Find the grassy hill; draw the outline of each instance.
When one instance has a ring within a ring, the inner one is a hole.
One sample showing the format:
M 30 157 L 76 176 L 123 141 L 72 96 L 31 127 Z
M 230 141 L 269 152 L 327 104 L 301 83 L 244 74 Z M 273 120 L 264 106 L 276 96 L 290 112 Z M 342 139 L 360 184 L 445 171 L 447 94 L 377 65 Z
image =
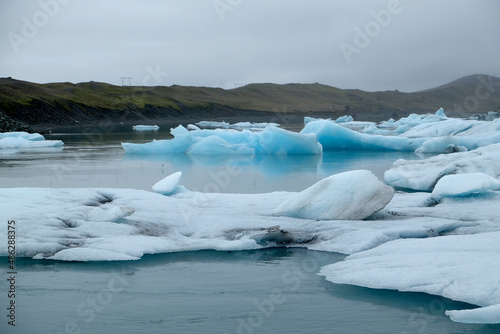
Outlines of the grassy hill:
M 86 124 L 94 124 L 101 121 L 132 121 L 192 119 L 196 120 L 234 117 L 244 119 L 264 118 L 279 114 L 294 115 L 300 118 L 304 115 L 336 117 L 347 114 L 353 116 L 358 120 L 370 120 L 377 121 L 406 116 L 413 112 L 423 113 L 433 112 L 442 106 L 449 116 L 465 117 L 477 112 L 485 112 L 491 110 L 500 110 L 500 79 L 483 75 L 471 75 L 442 86 L 414 93 L 404 93 L 397 91 L 371 92 L 349 89 L 345 90 L 320 84 L 252 84 L 234 89 L 226 90 L 218 88 L 174 86 L 140 87 L 116 86 L 99 82 L 38 84 L 7 78 L 0 78 L 0 112 L 3 116 L 36 128 L 47 126 Z

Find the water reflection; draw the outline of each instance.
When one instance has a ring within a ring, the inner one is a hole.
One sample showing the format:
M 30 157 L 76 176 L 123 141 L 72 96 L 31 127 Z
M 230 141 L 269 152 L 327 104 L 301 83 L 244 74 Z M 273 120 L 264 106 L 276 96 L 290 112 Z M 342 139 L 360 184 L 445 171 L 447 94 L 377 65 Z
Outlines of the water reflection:
M 123 161 L 132 161 L 157 162 L 166 163 L 180 169 L 186 169 L 194 165 L 208 167 L 229 166 L 258 168 L 265 176 L 282 176 L 290 173 L 301 172 L 311 172 L 316 173 L 322 161 L 322 155 L 258 155 L 254 156 L 244 155 L 214 155 L 216 156 L 204 155 L 174 154 L 160 155 L 162 154 L 146 155 L 130 154 L 126 153 L 123 157 Z

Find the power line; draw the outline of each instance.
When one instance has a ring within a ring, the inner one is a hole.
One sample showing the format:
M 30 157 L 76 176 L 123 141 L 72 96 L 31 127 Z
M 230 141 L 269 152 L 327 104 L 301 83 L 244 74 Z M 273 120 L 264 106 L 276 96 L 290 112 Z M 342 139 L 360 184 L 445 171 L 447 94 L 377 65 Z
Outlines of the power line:
M 121 81 L 121 85 L 123 86 L 127 85 L 124 83 L 128 82 L 128 86 L 131 86 L 131 84 L 133 77 L 120 77 Z

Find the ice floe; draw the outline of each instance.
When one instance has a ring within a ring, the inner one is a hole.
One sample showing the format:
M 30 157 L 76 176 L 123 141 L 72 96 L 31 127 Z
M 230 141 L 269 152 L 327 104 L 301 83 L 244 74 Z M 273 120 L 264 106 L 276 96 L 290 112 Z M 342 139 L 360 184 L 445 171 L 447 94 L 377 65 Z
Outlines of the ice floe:
M 487 193 L 487 192 L 500 190 L 500 180 L 486 174 L 477 172 L 475 173 L 469 173 L 453 175 L 446 175 L 439 180 L 432 191 L 432 197 L 437 200 L 441 199 L 443 197 L 462 197 L 477 194 Z
M 195 123 L 199 128 L 213 129 L 242 129 L 257 130 L 261 130 L 267 127 L 279 127 L 280 124 L 272 122 L 239 122 L 232 124 L 228 123 L 224 121 L 202 121 Z
M 386 183 L 392 186 L 402 188 L 424 191 L 431 191 L 440 178 L 446 175 L 455 174 L 481 172 L 496 178 L 500 175 L 500 144 L 493 144 L 470 151 L 439 155 L 422 160 L 398 160 L 393 164 L 392 168 L 385 172 L 384 177 Z
M 135 125 L 134 127 L 133 125 L 133 130 L 142 131 L 154 131 L 159 130 L 159 126 L 157 125 Z
M 22 149 L 20 150 L 31 149 L 43 148 L 52 147 L 59 147 L 63 146 L 63 142 L 59 140 L 47 140 L 41 135 L 37 133 L 32 134 L 25 132 L 7 132 L 5 133 L 0 133 L 0 149 Z
M 147 191 L 128 189 L 76 189 L 16 188 L 0 189 L 0 210 L 3 218 L 16 220 L 16 252 L 18 257 L 70 261 L 100 261 L 137 260 L 147 254 L 206 249 L 225 250 L 255 249 L 274 246 L 305 247 L 316 250 L 351 254 L 346 260 L 323 268 L 321 273 L 332 282 L 406 291 L 415 291 L 441 295 L 483 307 L 472 311 L 448 311 L 452 320 L 466 322 L 499 322 L 495 311 L 500 303 L 499 277 L 500 249 L 500 192 L 496 191 L 496 182 L 490 179 L 485 187 L 491 190 L 488 196 L 447 197 L 443 201 L 435 202 L 431 193 L 408 193 L 396 192 L 387 206 L 364 220 L 319 220 L 306 214 L 303 218 L 277 215 L 275 210 L 285 203 L 293 203 L 300 199 L 307 205 L 318 200 L 316 211 L 330 211 L 326 199 L 336 207 L 337 195 L 333 180 L 350 187 L 347 191 L 359 199 L 367 194 L 370 188 L 382 189 L 368 172 L 356 171 L 318 182 L 316 189 L 325 186 L 319 197 L 308 193 L 277 192 L 261 194 L 229 194 L 192 192 L 178 185 L 176 177 L 170 176 L 162 189 L 180 187 L 181 191 L 175 191 L 169 196 Z M 7 256 L 7 230 L 0 230 L 0 256 Z M 367 202 L 354 201 L 345 204 L 344 208 L 366 206 L 380 202 L 376 195 Z M 475 176 L 475 183 L 484 177 Z M 473 189 L 472 181 L 468 188 Z
M 228 129 L 230 126 L 230 124 L 224 121 L 219 122 L 217 121 L 201 121 L 194 124 L 198 126 L 198 127 L 205 128 L 223 128 Z
M 500 323 L 500 316 L 493 311 L 498 311 L 500 304 L 500 281 L 498 263 L 500 263 L 500 232 L 494 232 L 465 235 L 453 235 L 440 237 L 420 239 L 403 239 L 391 241 L 372 249 L 351 255 L 343 261 L 323 267 L 320 272 L 328 280 L 335 283 L 360 285 L 366 287 L 381 289 L 395 289 L 402 291 L 424 292 L 485 307 L 468 311 L 447 311 L 453 321 L 466 322 Z
M 448 219 L 444 213 L 432 218 L 432 212 L 425 217 L 419 216 L 422 212 L 394 215 L 385 208 L 370 220 L 325 220 L 305 219 L 274 215 L 274 209 L 298 193 L 280 192 L 261 194 L 229 194 L 193 192 L 185 189 L 168 196 L 140 190 L 124 189 L 59 189 L 37 188 L 0 189 L 0 208 L 3 216 L 16 220 L 16 251 L 18 256 L 61 260 L 88 261 L 104 260 L 105 256 L 94 257 L 96 249 L 113 252 L 113 257 L 107 260 L 121 260 L 139 259 L 142 255 L 178 251 L 206 249 L 229 250 L 253 249 L 271 246 L 277 229 L 288 236 L 289 246 L 308 247 L 312 249 L 345 253 L 359 252 L 399 238 L 424 238 L 445 231 L 452 231 L 458 228 L 477 228 L 477 222 L 458 222 L 454 219 Z M 0 256 L 7 256 L 6 231 L 1 230 Z M 416 210 L 434 208 L 420 207 L 420 199 L 411 198 Z M 394 201 L 402 201 L 407 205 L 402 196 L 395 196 Z M 396 211 L 398 205 L 391 205 L 391 211 Z M 439 204 L 446 209 L 449 204 Z

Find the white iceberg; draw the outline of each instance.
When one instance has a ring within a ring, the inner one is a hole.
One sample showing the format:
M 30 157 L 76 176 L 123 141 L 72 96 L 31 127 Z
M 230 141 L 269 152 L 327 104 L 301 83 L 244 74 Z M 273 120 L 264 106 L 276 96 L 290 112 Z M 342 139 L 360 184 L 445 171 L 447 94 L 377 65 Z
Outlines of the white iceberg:
M 0 139 L 11 137 L 18 138 L 22 138 L 31 141 L 44 141 L 45 137 L 38 133 L 18 132 L 3 132 L 5 133 L 0 133 Z
M 495 304 L 497 305 L 493 305 L 474 309 L 464 310 L 455 310 L 445 311 L 446 315 L 450 316 L 451 320 L 457 322 L 473 324 L 500 324 L 500 304 Z
M 159 126 L 157 125 L 135 125 L 134 127 L 133 125 L 133 130 L 142 131 L 154 131 L 159 130 Z
M 379 289 L 395 289 L 401 291 L 424 292 L 485 307 L 469 311 L 447 311 L 453 321 L 467 322 L 500 323 L 499 313 L 492 312 L 498 310 L 500 306 L 499 271 L 495 264 L 500 263 L 500 232 L 494 232 L 465 235 L 453 235 L 440 237 L 420 239 L 403 239 L 391 241 L 372 249 L 351 255 L 343 261 L 323 267 L 320 272 L 329 281 L 342 284 L 350 284 Z
M 255 130 L 259 129 L 263 129 L 267 127 L 279 127 L 280 125 L 281 124 L 270 122 L 263 122 L 259 123 L 249 122 L 239 122 L 230 125 L 230 128 L 241 129 L 251 129 Z
M 152 186 L 152 190 L 157 193 L 165 195 L 168 195 L 172 193 L 177 187 L 183 173 L 179 171 L 172 174 L 159 181 L 155 184 Z
M 341 123 L 352 122 L 354 120 L 352 116 L 345 115 L 345 116 L 338 117 L 335 121 L 337 123 Z
M 322 220 L 361 220 L 384 208 L 392 199 L 394 192 L 393 188 L 387 186 L 379 180 L 371 171 L 365 170 L 356 170 L 333 175 L 320 181 L 289 199 L 276 208 L 273 214 L 298 218 Z
M 453 175 L 446 175 L 439 180 L 432 191 L 432 197 L 438 200 L 444 197 L 462 197 L 492 191 L 500 190 L 500 180 L 483 173 L 478 172 L 474 173 L 469 173 Z
M 168 140 L 154 140 L 153 142 L 142 144 L 126 143 L 122 143 L 122 146 L 127 153 L 142 154 L 154 154 L 185 153 L 193 155 L 229 155 L 233 154 L 244 155 L 254 155 L 263 154 L 276 155 L 299 154 L 322 154 L 322 146 L 318 142 L 314 134 L 301 134 L 270 126 L 259 132 L 217 129 L 213 130 L 195 130 L 189 131 L 181 125 L 170 131 L 175 138 Z
M 64 145 L 62 141 L 58 140 L 47 140 L 41 135 L 37 133 L 32 134 L 25 132 L 8 132 L 4 133 L 0 133 L 0 149 L 32 149 L 52 147 L 61 147 Z
M 462 229 L 483 230 L 490 228 L 500 229 L 499 223 L 491 226 L 486 222 L 499 216 L 490 210 L 498 205 L 492 201 L 479 210 L 485 214 L 464 222 L 456 219 L 477 211 L 477 204 L 470 206 L 461 203 L 462 211 L 448 203 L 429 208 L 420 206 L 421 198 L 397 196 L 389 204 L 391 211 L 403 212 L 399 207 L 414 206 L 414 212 L 410 210 L 400 216 L 392 214 L 385 209 L 376 214 L 383 218 L 361 221 L 300 219 L 273 215 L 274 209 L 298 193 L 280 192 L 260 194 L 241 194 L 199 193 L 186 190 L 166 196 L 152 192 L 130 189 L 6 188 L 0 190 L 0 210 L 5 217 L 16 217 L 16 252 L 19 257 L 29 257 L 75 261 L 104 261 L 108 253 L 99 255 L 98 250 L 110 251 L 108 260 L 123 260 L 138 259 L 146 254 L 205 249 L 229 250 L 255 249 L 273 246 L 277 226 L 287 234 L 287 245 L 348 254 L 376 247 L 389 241 L 404 238 L 425 238 L 434 234 Z M 7 230 L 0 230 L 0 256 L 7 256 Z
M 500 300 L 499 271 L 495 264 L 500 262 L 500 206 L 500 192 L 493 191 L 489 196 L 450 197 L 438 204 L 433 203 L 430 193 L 396 193 L 389 204 L 366 220 L 321 220 L 294 218 L 274 215 L 274 209 L 294 198 L 303 197 L 305 203 L 313 203 L 314 192 L 308 201 L 304 193 L 276 192 L 264 194 L 237 194 L 201 193 L 185 190 L 166 196 L 152 192 L 128 189 L 6 188 L 0 190 L 0 210 L 4 217 L 16 217 L 16 252 L 18 257 L 72 261 L 101 261 L 136 260 L 147 254 L 206 249 L 225 250 L 256 249 L 275 246 L 304 247 L 315 250 L 352 254 L 344 261 L 324 267 L 320 272 L 333 282 L 372 287 L 431 293 L 470 303 L 482 307 L 468 311 L 447 311 L 452 320 L 466 322 L 497 323 Z M 348 192 L 364 192 L 365 185 L 343 177 L 341 181 L 350 185 Z M 7 229 L 0 229 L 0 256 L 7 256 Z M 361 180 L 372 180 L 372 176 L 362 175 Z M 318 209 L 329 211 L 326 205 L 319 205 Z M 324 196 L 332 189 L 326 187 Z
M 467 151 L 467 148 L 459 145 L 459 141 L 456 137 L 450 136 L 442 136 L 444 137 L 433 138 L 428 140 L 423 143 L 421 147 L 415 150 L 416 153 L 447 153 L 460 152 Z
M 396 187 L 424 191 L 431 191 L 440 178 L 446 175 L 455 174 L 481 172 L 494 177 L 500 176 L 500 144 L 493 144 L 470 151 L 439 155 L 423 160 L 397 160 L 389 170 L 385 172 L 384 179 L 387 184 Z
M 230 124 L 223 121 L 222 122 L 214 121 L 201 121 L 196 123 L 195 123 L 198 127 L 205 128 L 216 128 L 229 129 L 230 125 Z

